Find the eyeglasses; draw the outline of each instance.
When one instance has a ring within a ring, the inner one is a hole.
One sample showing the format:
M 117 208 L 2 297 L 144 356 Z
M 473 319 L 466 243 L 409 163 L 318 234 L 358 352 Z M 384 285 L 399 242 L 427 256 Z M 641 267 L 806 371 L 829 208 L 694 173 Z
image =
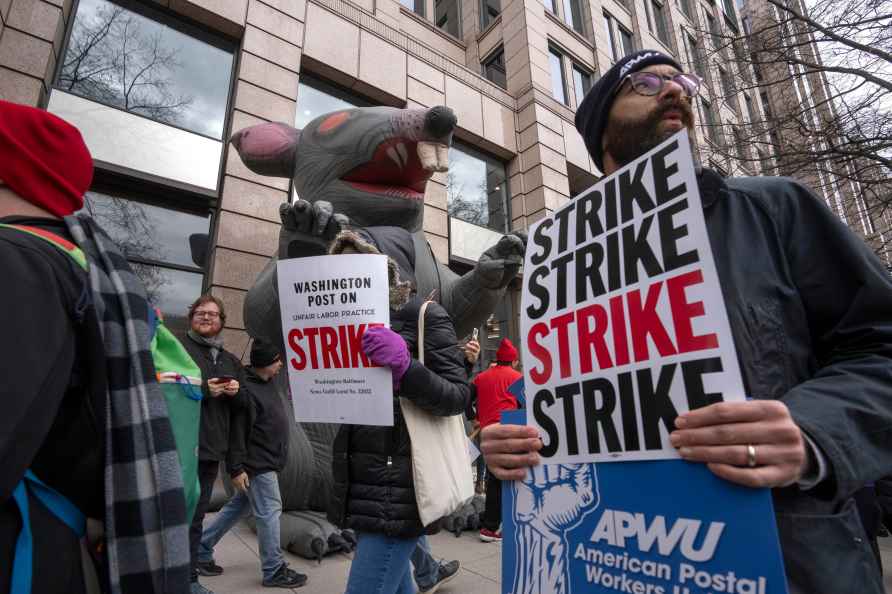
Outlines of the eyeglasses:
M 695 74 L 687 73 L 679 73 L 672 76 L 665 76 L 650 72 L 635 72 L 628 75 L 623 79 L 623 84 L 627 78 L 630 82 L 631 88 L 637 93 L 644 96 L 653 96 L 657 95 L 661 92 L 668 81 L 674 82 L 681 87 L 685 96 L 691 98 L 697 95 L 702 81 L 702 78 Z M 617 89 L 623 87 L 621 83 Z
M 220 317 L 220 313 L 215 311 L 193 311 L 193 317 L 198 318 L 203 318 L 216 319 Z

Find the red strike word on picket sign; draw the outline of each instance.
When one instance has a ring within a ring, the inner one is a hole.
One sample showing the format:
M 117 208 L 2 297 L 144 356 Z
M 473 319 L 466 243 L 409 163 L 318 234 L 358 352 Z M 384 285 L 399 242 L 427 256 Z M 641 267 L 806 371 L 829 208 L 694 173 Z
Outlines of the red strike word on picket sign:
M 293 355 L 288 361 L 295 370 L 301 371 L 309 367 L 314 370 L 323 369 L 363 368 L 374 367 L 362 349 L 361 340 L 365 329 L 385 325 L 380 323 L 316 327 L 290 330 L 288 334 L 288 345 Z
M 594 304 L 538 322 L 531 327 L 527 337 L 528 352 L 539 361 L 530 371 L 530 377 L 535 384 L 541 385 L 549 382 L 554 372 L 552 353 L 541 342 L 553 332 L 557 335 L 559 378 L 564 379 L 578 373 L 589 374 L 596 370 L 643 362 L 652 358 L 649 337 L 656 350 L 656 355 L 662 357 L 718 348 L 718 339 L 715 333 L 694 335 L 692 320 L 705 314 L 704 304 L 699 301 L 688 302 L 685 289 L 703 282 L 702 271 L 697 269 L 610 298 L 607 306 Z M 671 324 L 674 329 L 675 342 L 667 330 L 667 325 L 657 312 L 657 305 L 663 292 L 667 294 L 671 312 Z M 579 369 L 573 369 L 570 353 L 571 345 L 579 349 Z M 611 330 L 612 339 L 608 345 L 606 335 Z

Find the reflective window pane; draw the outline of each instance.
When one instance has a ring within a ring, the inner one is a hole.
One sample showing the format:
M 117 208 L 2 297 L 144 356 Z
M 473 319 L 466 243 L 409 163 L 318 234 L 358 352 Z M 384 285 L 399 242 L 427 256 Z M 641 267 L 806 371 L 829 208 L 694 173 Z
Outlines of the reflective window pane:
M 447 187 L 448 215 L 475 224 L 487 227 L 505 233 L 508 219 L 507 204 L 506 170 L 504 164 L 500 161 L 467 147 L 453 145 L 449 152 L 449 170 L 447 174 Z
M 621 26 L 617 25 L 621 42 L 621 47 L 623 54 L 619 57 L 624 57 L 634 52 L 633 34 Z
M 331 85 L 302 75 L 299 83 L 295 127 L 301 129 L 318 116 L 338 110 L 372 105 L 370 103 L 358 97 L 350 95 Z
M 568 100 L 564 78 L 562 62 L 562 56 L 553 50 L 549 50 L 549 61 L 552 85 L 552 92 L 554 98 L 564 104 L 568 104 Z
M 400 0 L 400 3 L 407 8 L 420 15 L 423 16 L 425 15 L 425 0 Z
M 585 33 L 584 24 L 584 20 L 582 14 L 582 7 L 579 0 L 563 0 L 564 16 L 565 22 L 578 32 L 583 34 Z
M 106 0 L 80 0 L 56 87 L 95 101 L 218 139 L 222 139 L 233 65 L 233 53 L 186 34 L 142 13 L 155 14 L 146 7 L 138 13 Z
M 187 314 L 189 305 L 202 294 L 202 274 L 155 266 L 140 263 L 130 262 L 134 271 L 144 284 L 149 302 L 161 311 L 166 326 L 177 336 L 184 336 L 189 325 Z
M 486 28 L 501 12 L 501 0 L 481 0 L 481 30 Z
M 437 27 L 447 32 L 457 38 L 461 38 L 460 19 L 460 5 L 458 0 L 435 0 L 435 20 Z
M 208 235 L 211 217 L 166 208 L 98 192 L 91 191 L 86 194 L 84 211 L 92 216 L 121 248 L 126 257 L 190 267 L 196 267 L 192 252 L 192 245 L 201 246 L 194 238 L 190 243 L 190 237 L 194 235 Z
M 586 93 L 587 93 L 591 86 L 591 78 L 589 74 L 575 66 L 573 67 L 574 91 L 577 109 L 582 102 Z
M 487 79 L 504 89 L 507 88 L 506 74 L 504 60 L 504 51 L 500 48 L 491 58 L 487 59 L 483 66 L 484 75 Z
M 550 12 L 555 13 L 557 12 L 555 4 L 555 0 L 543 0 L 545 6 Z

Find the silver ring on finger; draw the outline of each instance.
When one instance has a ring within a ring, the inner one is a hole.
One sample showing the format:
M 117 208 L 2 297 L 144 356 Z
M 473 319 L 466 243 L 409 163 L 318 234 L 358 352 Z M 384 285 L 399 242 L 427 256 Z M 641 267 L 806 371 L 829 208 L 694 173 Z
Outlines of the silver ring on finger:
M 757 465 L 756 448 L 751 444 L 746 444 L 747 466 L 750 468 L 755 468 Z

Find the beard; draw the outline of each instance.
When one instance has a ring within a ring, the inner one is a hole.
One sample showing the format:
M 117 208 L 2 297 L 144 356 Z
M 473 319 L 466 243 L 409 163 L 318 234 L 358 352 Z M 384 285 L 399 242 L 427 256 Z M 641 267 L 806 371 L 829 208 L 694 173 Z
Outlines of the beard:
M 681 113 L 681 121 L 683 125 L 689 132 L 693 130 L 693 114 L 689 101 L 682 100 L 667 102 L 659 105 L 646 117 L 637 121 L 616 119 L 608 123 L 605 133 L 605 145 L 604 152 L 609 153 L 620 167 L 625 165 L 657 146 L 668 138 L 678 132 L 674 130 L 659 130 L 659 125 L 667 111 L 675 109 Z

